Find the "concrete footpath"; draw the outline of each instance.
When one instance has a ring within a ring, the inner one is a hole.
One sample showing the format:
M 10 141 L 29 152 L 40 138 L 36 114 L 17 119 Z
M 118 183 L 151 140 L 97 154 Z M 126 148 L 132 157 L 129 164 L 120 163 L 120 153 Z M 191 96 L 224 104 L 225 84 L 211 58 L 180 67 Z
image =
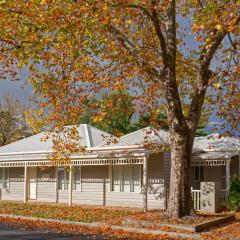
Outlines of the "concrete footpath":
M 160 236 L 162 235 L 177 238 L 175 239 L 184 238 L 198 240 L 200 240 L 200 234 L 186 233 L 171 232 L 158 230 L 152 230 L 144 228 L 138 228 L 123 226 L 108 226 L 113 230 L 122 230 L 128 232 L 132 232 L 136 233 L 153 235 L 161 237 Z M 47 223 L 47 222 L 52 223 L 64 224 L 73 225 L 83 226 L 91 229 L 94 228 L 99 228 L 105 225 L 103 224 L 98 222 L 90 223 L 82 222 L 78 222 L 62 220 L 49 219 L 30 217 L 12 215 L 8 215 L 0 214 L 0 217 L 4 217 L 34 221 L 39 221 Z M 75 239 L 73 238 L 45 238 L 48 239 Z M 21 239 L 45 239 L 43 238 L 28 238 L 25 237 Z M 78 239 L 91 239 L 89 234 L 87 238 L 75 238 Z M 99 236 L 99 238 L 96 238 L 96 235 L 94 239 L 106 239 L 106 238 Z M 44 232 L 41 231 L 33 231 L 40 234 Z M 4 238 L 1 238 L 1 232 L 0 234 L 0 240 Z M 14 239 L 10 236 L 8 238 Z M 70 235 L 73 237 L 76 235 Z M 49 235 L 49 230 L 48 233 Z M 19 239 L 21 238 L 16 238 Z

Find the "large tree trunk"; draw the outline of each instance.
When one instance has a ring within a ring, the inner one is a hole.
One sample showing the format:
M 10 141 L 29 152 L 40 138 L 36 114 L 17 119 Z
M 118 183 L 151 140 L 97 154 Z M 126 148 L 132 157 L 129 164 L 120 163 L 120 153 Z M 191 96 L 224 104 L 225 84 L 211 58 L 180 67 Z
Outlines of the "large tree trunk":
M 172 218 L 178 218 L 182 217 L 186 215 L 190 215 L 192 210 L 192 204 L 190 184 L 190 165 L 192 150 L 193 140 L 188 133 L 188 129 L 187 128 L 185 132 L 180 130 L 180 133 L 175 131 L 170 131 L 171 137 L 170 135 L 171 143 L 171 168 L 170 183 L 169 199 L 167 211 L 168 215 Z

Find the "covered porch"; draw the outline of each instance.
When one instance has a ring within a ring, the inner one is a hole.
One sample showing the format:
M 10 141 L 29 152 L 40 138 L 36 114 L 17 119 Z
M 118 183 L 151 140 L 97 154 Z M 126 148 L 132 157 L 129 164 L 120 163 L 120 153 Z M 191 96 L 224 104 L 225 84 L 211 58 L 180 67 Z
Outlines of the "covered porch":
M 192 195 L 194 206 L 196 210 L 200 210 L 201 192 L 200 187 L 202 182 L 209 183 L 217 183 L 219 186 L 219 197 L 220 205 L 224 205 L 228 199 L 228 195 L 232 178 L 235 176 L 240 177 L 240 157 L 239 152 L 220 152 L 208 151 L 210 152 L 198 153 L 193 154 L 191 165 L 191 179 Z
M 191 175 L 191 184 L 194 189 L 199 189 L 201 181 L 216 182 L 220 182 L 222 189 L 229 190 L 231 181 L 234 175 L 240 177 L 240 156 L 238 152 L 234 153 L 230 153 L 222 152 L 223 153 L 215 152 L 209 152 L 203 153 L 193 154 L 193 156 L 191 164 L 192 168 Z
M 1 156 L 0 169 L 0 176 L 2 173 L 2 182 L 0 199 L 7 200 L 20 200 L 24 202 L 31 201 L 41 201 L 61 203 L 66 203 L 70 206 L 73 204 L 89 204 L 98 205 L 139 207 L 146 211 L 149 209 L 160 209 L 165 207 L 163 166 L 164 158 L 164 153 L 152 154 L 143 149 L 132 147 L 120 147 L 114 149 L 114 154 L 110 154 L 108 148 L 92 149 L 81 155 L 73 155 L 67 164 L 55 163 L 50 161 L 45 153 L 30 153 Z M 113 149 L 109 150 L 113 152 Z

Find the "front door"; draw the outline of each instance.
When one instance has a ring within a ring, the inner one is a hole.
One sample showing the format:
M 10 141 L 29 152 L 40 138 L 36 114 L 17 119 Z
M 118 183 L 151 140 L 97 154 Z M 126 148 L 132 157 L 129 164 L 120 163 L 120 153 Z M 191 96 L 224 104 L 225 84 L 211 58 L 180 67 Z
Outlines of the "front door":
M 29 187 L 29 199 L 32 200 L 36 200 L 37 198 L 37 167 L 29 167 L 28 170 Z

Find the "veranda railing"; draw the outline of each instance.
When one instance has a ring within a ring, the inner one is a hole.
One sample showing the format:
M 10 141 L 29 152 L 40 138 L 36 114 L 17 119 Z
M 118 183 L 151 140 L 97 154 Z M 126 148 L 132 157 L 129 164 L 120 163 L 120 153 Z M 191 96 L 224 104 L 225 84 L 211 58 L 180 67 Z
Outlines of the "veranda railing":
M 197 189 L 195 189 L 191 188 L 191 192 L 192 196 L 193 206 L 195 210 L 200 211 L 201 209 L 201 190 Z M 228 196 L 228 191 L 225 189 L 221 189 L 219 195 L 220 193 L 220 197 L 221 205 L 223 205 L 227 202 Z M 166 196 L 165 194 L 166 198 L 165 200 L 166 202 L 166 207 L 167 209 L 167 205 L 169 197 L 169 189 L 166 189 Z

